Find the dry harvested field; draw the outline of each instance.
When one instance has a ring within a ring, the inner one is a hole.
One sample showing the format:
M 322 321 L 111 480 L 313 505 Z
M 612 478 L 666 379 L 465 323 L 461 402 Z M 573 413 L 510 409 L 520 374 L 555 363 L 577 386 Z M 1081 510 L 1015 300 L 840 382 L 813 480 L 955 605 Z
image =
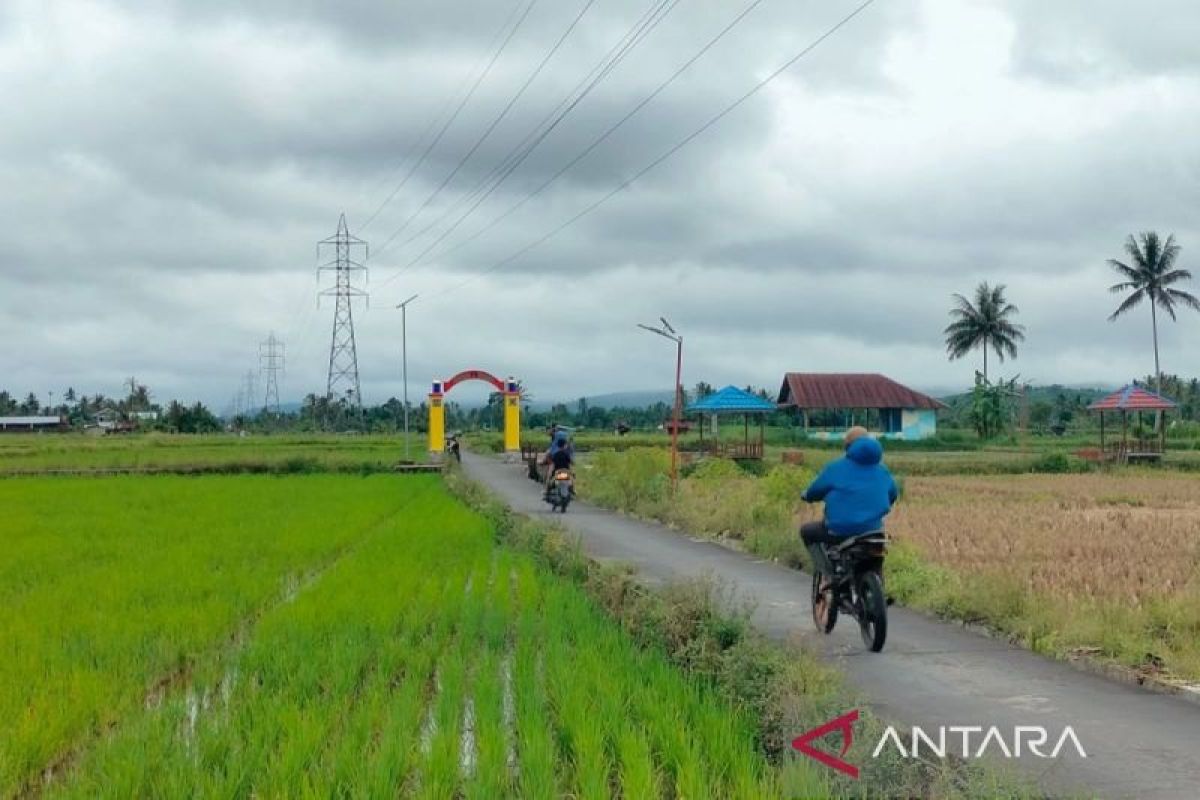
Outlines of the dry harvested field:
M 983 603 L 979 617 L 1022 622 L 1031 637 L 1048 636 L 1050 645 L 1072 644 L 1148 666 L 1165 665 L 1195 677 L 1200 671 L 1200 477 L 1133 471 L 1082 475 L 961 476 L 908 478 L 905 497 L 889 522 L 896 539 L 912 544 L 923 560 L 956 573 L 975 599 L 965 604 Z

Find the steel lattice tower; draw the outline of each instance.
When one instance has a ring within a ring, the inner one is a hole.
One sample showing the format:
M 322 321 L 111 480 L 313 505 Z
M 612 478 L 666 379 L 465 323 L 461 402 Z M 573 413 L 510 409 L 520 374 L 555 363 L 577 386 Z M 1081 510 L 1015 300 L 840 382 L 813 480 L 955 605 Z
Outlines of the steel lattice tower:
M 244 388 L 239 394 L 243 397 L 244 405 L 242 412 L 243 416 L 247 418 L 251 416 L 254 406 L 254 400 L 256 393 L 256 374 L 254 370 L 249 370 L 245 373 L 244 382 Z
M 259 350 L 260 370 L 265 378 L 265 393 L 263 411 L 278 417 L 281 413 L 278 384 L 278 374 L 284 371 L 284 344 L 271 332 L 267 340 L 260 343 Z
M 335 296 L 335 305 L 327 384 L 327 397 L 332 403 L 343 398 L 354 412 L 361 413 L 362 405 L 351 301 L 356 297 L 368 298 L 367 293 L 351 285 L 353 274 L 359 272 L 366 273 L 366 267 L 351 258 L 353 247 L 364 248 L 364 258 L 369 256 L 367 242 L 349 234 L 344 212 L 339 219 L 337 234 L 318 243 L 318 259 L 322 252 L 322 247 L 334 247 L 335 259 L 318 267 L 318 279 L 322 271 L 331 270 L 335 271 L 335 286 L 320 291 L 319 296 Z

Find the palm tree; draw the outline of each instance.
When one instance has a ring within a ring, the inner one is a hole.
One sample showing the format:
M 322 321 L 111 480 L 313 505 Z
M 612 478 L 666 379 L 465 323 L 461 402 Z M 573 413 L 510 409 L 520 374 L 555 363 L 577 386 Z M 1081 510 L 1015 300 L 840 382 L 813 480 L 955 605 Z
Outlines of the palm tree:
M 960 294 L 954 294 L 955 306 L 949 311 L 954 320 L 944 329 L 947 351 L 951 360 L 963 357 L 979 346 L 983 351 L 983 376 L 986 384 L 988 377 L 988 349 L 992 348 L 1002 363 L 1006 355 L 1014 359 L 1017 355 L 1017 342 L 1025 340 L 1024 327 L 1009 320 L 1020 310 L 1004 298 L 1005 285 L 990 286 L 984 281 L 975 288 L 974 302 Z
M 1131 292 L 1109 317 L 1109 322 L 1113 321 L 1148 298 L 1152 317 L 1156 391 L 1162 392 L 1162 375 L 1160 366 L 1157 330 L 1157 309 L 1161 307 L 1174 321 L 1176 303 L 1200 312 L 1200 300 L 1188 292 L 1170 286 L 1192 278 L 1189 270 L 1173 268 L 1181 248 L 1171 234 L 1163 243 L 1155 231 L 1141 232 L 1136 239 L 1132 234 L 1127 238 L 1124 247 L 1132 262 L 1132 266 L 1113 258 L 1107 261 L 1125 280 L 1110 287 L 1110 292 L 1117 294 Z

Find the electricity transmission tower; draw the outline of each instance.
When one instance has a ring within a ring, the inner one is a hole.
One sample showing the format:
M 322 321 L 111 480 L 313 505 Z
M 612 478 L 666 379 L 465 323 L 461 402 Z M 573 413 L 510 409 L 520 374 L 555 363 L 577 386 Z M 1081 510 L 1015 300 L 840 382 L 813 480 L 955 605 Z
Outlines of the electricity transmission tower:
M 278 380 L 278 375 L 284 371 L 285 356 L 284 351 L 284 344 L 271 332 L 267 340 L 260 343 L 259 350 L 260 370 L 265 378 L 264 412 L 278 417 L 281 413 L 279 397 Z
M 245 375 L 244 380 L 244 387 L 239 394 L 244 400 L 243 415 L 248 418 L 254 410 L 255 402 L 255 397 L 257 393 L 256 384 L 256 380 L 257 376 L 254 370 L 248 370 Z
M 368 298 L 368 293 L 352 286 L 352 276 L 358 272 L 366 273 L 366 266 L 352 259 L 352 248 L 363 247 L 365 259 L 369 254 L 367 242 L 349 234 L 344 212 L 339 219 L 337 232 L 334 236 L 320 241 L 317 246 L 319 260 L 323 248 L 334 247 L 335 259 L 318 266 L 318 279 L 323 271 L 331 270 L 335 271 L 335 285 L 319 292 L 319 296 L 335 296 L 335 305 L 327 384 L 327 398 L 333 403 L 345 398 L 351 412 L 361 415 L 362 405 L 351 301 L 356 297 Z

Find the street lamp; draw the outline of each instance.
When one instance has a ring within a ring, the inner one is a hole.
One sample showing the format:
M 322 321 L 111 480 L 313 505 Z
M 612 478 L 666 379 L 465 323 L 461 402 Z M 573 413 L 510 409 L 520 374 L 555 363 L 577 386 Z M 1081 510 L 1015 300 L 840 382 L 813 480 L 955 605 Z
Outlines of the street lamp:
M 678 473 L 678 437 L 680 422 L 682 393 L 681 374 L 683 337 L 679 335 L 664 317 L 659 317 L 663 327 L 654 327 L 638 323 L 638 327 L 668 339 L 676 343 L 677 351 L 675 387 L 675 396 L 673 406 L 672 425 L 671 480 L 673 494 L 676 490 Z
M 409 413 L 407 363 L 406 334 L 406 317 L 407 305 L 417 299 L 419 295 L 415 294 L 396 306 L 402 313 L 402 359 L 403 381 L 403 412 L 405 461 L 410 460 Z

